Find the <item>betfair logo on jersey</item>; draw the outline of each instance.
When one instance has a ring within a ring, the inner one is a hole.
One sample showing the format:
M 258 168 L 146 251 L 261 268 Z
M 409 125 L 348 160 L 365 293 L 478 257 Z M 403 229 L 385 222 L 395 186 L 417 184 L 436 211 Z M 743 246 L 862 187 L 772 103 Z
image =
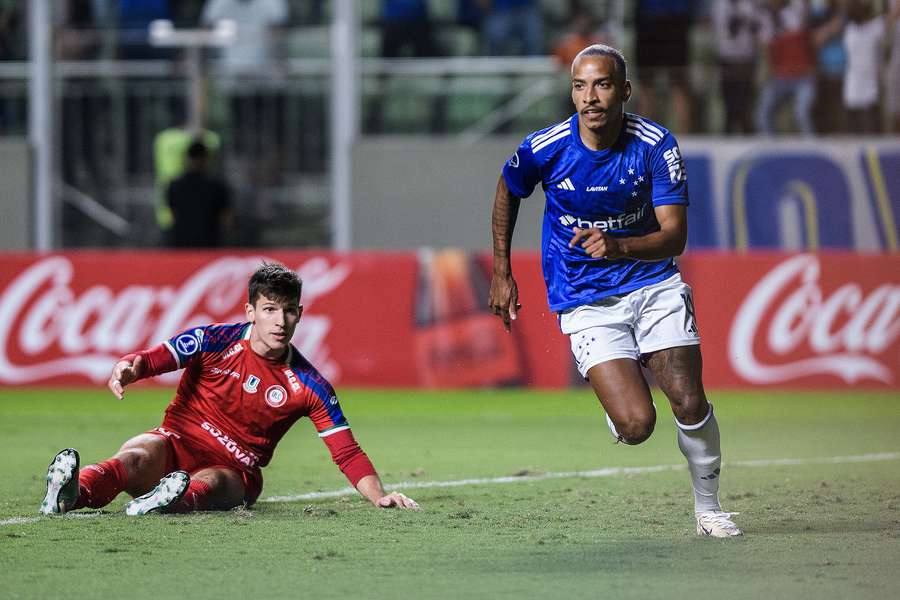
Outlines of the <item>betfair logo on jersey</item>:
M 260 382 L 260 378 L 256 376 L 251 374 L 243 384 L 243 388 L 246 392 L 251 393 L 256 393 Z
M 284 373 L 288 381 L 292 391 L 296 392 L 300 390 L 300 384 L 294 372 L 290 369 L 285 369 Z
M 639 210 L 610 217 L 595 221 L 584 219 L 567 214 L 563 215 L 559 218 L 560 223 L 567 228 L 573 225 L 581 229 L 597 228 L 603 231 L 616 230 L 624 228 L 637 222 L 643 218 L 646 212 L 646 205 L 643 205 Z
M 679 148 L 676 146 L 666 151 L 663 155 L 668 167 L 671 183 L 675 183 L 686 179 L 686 172 L 683 161 L 680 154 Z

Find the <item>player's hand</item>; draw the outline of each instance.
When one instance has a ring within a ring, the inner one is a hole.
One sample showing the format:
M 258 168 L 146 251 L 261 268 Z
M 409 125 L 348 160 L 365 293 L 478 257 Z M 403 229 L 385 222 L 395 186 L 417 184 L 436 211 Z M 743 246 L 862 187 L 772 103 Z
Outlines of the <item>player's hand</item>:
M 384 496 L 375 502 L 375 505 L 380 508 L 393 508 L 419 510 L 419 505 L 412 499 L 399 492 L 394 492 Z
M 625 255 L 617 239 L 607 234 L 598 228 L 581 229 L 577 227 L 573 229 L 574 235 L 569 242 L 569 247 L 572 248 L 577 244 L 581 246 L 590 257 L 595 258 L 617 259 Z
M 138 379 L 142 368 L 143 358 L 141 355 L 137 355 L 133 362 L 124 361 L 120 361 L 115 364 L 108 382 L 108 387 L 113 394 L 121 401 L 124 397 L 124 387 Z
M 518 301 L 518 290 L 516 282 L 512 275 L 506 275 L 506 276 L 494 274 L 492 278 L 489 299 L 489 306 L 492 313 L 500 317 L 507 332 L 511 331 L 511 321 L 516 320 L 521 305 Z

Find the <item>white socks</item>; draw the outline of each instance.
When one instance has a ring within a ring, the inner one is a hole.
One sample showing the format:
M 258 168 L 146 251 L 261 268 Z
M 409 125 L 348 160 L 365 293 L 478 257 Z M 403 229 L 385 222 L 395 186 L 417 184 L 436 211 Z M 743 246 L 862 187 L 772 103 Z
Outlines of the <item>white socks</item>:
M 695 513 L 721 510 L 718 498 L 719 478 L 721 459 L 719 428 L 711 404 L 709 412 L 701 422 L 693 425 L 683 425 L 676 418 L 678 446 L 687 460 L 692 479 L 695 501 Z

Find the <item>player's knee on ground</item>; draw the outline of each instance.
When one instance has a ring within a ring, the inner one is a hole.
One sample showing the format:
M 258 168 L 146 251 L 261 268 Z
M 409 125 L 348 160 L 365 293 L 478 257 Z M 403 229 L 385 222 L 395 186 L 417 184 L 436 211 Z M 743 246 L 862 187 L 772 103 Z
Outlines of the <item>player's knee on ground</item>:
M 204 482 L 208 487 L 207 506 L 212 509 L 230 509 L 243 503 L 245 492 L 244 486 L 241 476 L 234 471 L 215 468 L 201 470 L 191 475 L 193 480 Z

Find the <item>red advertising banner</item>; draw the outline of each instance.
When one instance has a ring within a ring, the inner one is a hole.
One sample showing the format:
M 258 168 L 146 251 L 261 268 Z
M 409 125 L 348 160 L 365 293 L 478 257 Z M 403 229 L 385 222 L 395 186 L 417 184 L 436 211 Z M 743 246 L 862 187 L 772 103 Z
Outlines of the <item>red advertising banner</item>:
M 686 279 L 692 285 L 704 352 L 704 381 L 708 387 L 760 386 L 819 389 L 856 387 L 900 389 L 900 255 L 831 252 L 816 254 L 695 254 L 679 263 Z
M 513 262 L 523 308 L 510 335 L 487 309 L 490 256 L 446 251 L 337 253 L 277 251 L 264 253 L 78 252 L 59 254 L 0 254 L 0 386 L 35 385 L 98 385 L 104 383 L 115 360 L 123 354 L 155 344 L 188 327 L 199 324 L 243 321 L 247 279 L 262 260 L 277 260 L 298 271 L 304 282 L 304 315 L 292 342 L 336 385 L 440 387 L 515 385 L 564 388 L 577 381 L 569 346 L 548 309 L 538 253 L 516 253 Z M 707 387 L 847 388 L 852 387 L 900 389 L 900 256 L 836 253 L 779 255 L 693 254 L 679 262 L 693 290 L 704 349 L 704 377 Z M 155 380 L 168 386 L 178 380 L 177 372 Z

